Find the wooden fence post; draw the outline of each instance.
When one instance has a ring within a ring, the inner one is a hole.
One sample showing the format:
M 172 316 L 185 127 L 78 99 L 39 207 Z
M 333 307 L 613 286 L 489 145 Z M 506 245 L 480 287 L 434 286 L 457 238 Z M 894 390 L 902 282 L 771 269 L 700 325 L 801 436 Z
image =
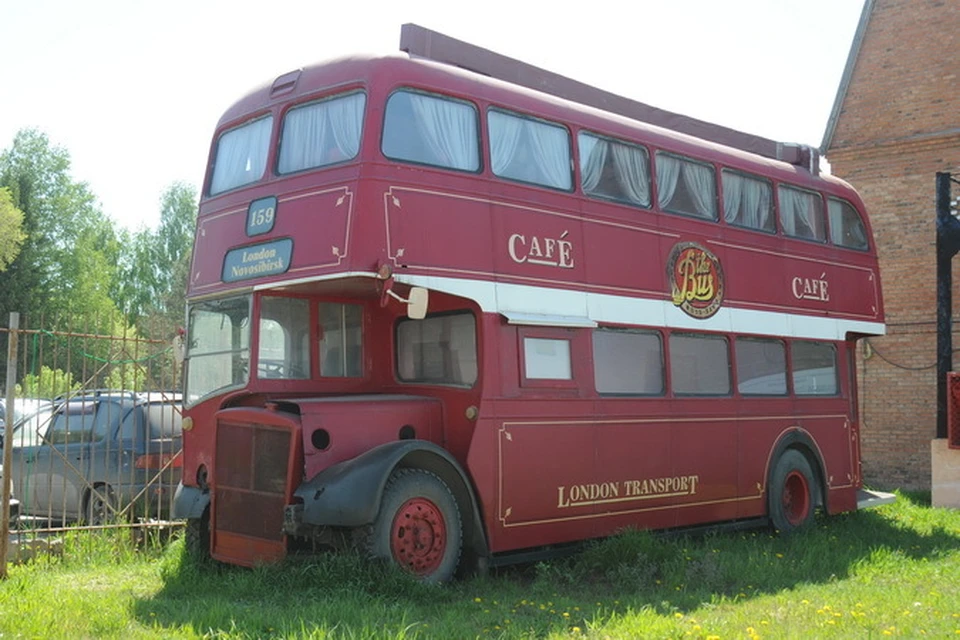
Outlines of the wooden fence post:
M 8 353 L 6 379 L 6 409 L 5 416 L 3 457 L 2 466 L 4 470 L 2 485 L 2 518 L 0 518 L 0 580 L 7 578 L 7 556 L 9 544 L 9 530 L 11 487 L 13 430 L 15 414 L 15 391 L 17 364 L 19 317 L 19 312 L 10 312 L 8 340 Z

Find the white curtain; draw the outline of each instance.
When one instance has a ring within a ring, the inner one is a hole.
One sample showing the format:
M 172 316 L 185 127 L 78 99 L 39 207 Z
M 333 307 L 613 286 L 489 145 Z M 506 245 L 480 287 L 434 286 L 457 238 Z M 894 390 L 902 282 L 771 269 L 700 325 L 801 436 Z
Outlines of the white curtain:
M 578 138 L 580 155 L 582 188 L 587 194 L 595 191 L 600 183 L 603 167 L 606 161 L 610 145 L 608 141 L 584 134 L 580 134 Z
M 358 154 L 362 127 L 362 121 L 366 95 L 361 93 L 357 93 L 346 97 L 328 102 L 328 117 L 329 127 L 338 150 L 346 160 L 352 158 Z
M 681 161 L 674 157 L 661 154 L 656 155 L 658 200 L 661 209 L 667 209 L 673 199 L 679 179 L 681 168 Z
M 698 164 L 683 161 L 681 173 L 684 183 L 693 202 L 697 213 L 704 217 L 715 219 L 716 215 L 715 206 L 716 206 L 714 173 L 712 168 Z
M 278 173 L 288 173 L 323 164 L 323 157 L 328 147 L 328 120 L 324 103 L 320 103 L 291 110 L 285 117 L 278 164 Z
M 650 205 L 650 194 L 649 173 L 646 156 L 642 150 L 625 145 L 613 144 L 612 148 L 618 182 L 625 196 L 634 203 L 645 206 Z
M 568 190 L 571 186 L 570 155 L 570 148 L 567 130 L 561 127 L 549 125 L 543 123 L 526 120 L 524 123 L 533 153 L 533 158 L 539 166 L 546 181 L 547 186 Z
M 781 218 L 785 233 L 794 236 L 819 240 L 824 240 L 822 214 L 818 214 L 816 203 L 816 196 L 787 187 L 781 186 L 779 190 Z
M 423 133 L 427 144 L 443 166 L 464 170 L 476 170 L 479 166 L 476 113 L 472 108 L 466 105 L 416 94 L 409 94 L 418 127 Z
M 523 124 L 521 120 L 496 111 L 489 111 L 488 116 L 488 121 L 490 141 L 491 163 L 494 174 L 503 176 L 516 155 Z
M 359 151 L 365 95 L 361 93 L 346 96 L 308 105 L 291 110 L 285 117 L 278 164 L 278 171 L 283 174 L 342 161 L 355 157 Z
M 770 185 L 767 183 L 724 171 L 722 175 L 724 194 L 724 217 L 727 222 L 752 228 L 770 231 L 774 231 L 776 227 L 773 223 L 771 202 L 772 196 Z
M 262 177 L 265 168 L 272 126 L 272 117 L 265 117 L 223 134 L 218 142 L 216 158 L 210 188 L 212 195 L 235 187 L 255 181 Z

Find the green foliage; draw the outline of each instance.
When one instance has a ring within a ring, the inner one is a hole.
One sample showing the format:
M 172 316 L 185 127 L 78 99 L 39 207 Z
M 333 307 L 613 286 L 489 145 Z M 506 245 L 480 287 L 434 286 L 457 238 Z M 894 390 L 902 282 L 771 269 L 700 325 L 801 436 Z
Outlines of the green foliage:
M 9 188 L 0 187 L 0 271 L 4 271 L 20 253 L 21 247 L 26 237 L 23 228 L 24 215 L 14 204 Z
M 114 277 L 118 247 L 112 223 L 105 218 L 87 184 L 71 179 L 69 154 L 62 148 L 51 145 L 45 134 L 33 129 L 18 131 L 11 148 L 0 154 L 0 187 L 7 187 L 13 206 L 23 212 L 23 231 L 26 236 L 19 254 L 7 270 L 0 274 L 0 313 L 16 311 L 38 318 L 43 317 L 49 322 L 59 322 L 66 328 L 75 317 L 103 313 L 114 306 L 107 295 Z
M 143 364 L 137 363 L 123 362 L 112 367 L 109 374 L 105 378 L 103 388 L 130 391 L 144 391 L 148 390 L 147 386 L 148 372 Z
M 77 391 L 82 387 L 81 382 L 75 382 L 72 373 L 57 369 L 53 369 L 42 365 L 39 374 L 28 374 L 24 376 L 21 383 L 16 386 L 16 394 L 22 397 L 45 398 L 51 398 Z
M 143 227 L 134 234 L 124 233 L 122 245 L 127 248 L 121 253 L 119 285 L 115 293 L 130 322 L 137 322 L 146 336 L 161 339 L 172 338 L 177 327 L 182 324 L 185 306 L 185 294 L 197 212 L 197 195 L 193 187 L 183 183 L 173 183 L 161 198 L 161 219 L 155 232 Z

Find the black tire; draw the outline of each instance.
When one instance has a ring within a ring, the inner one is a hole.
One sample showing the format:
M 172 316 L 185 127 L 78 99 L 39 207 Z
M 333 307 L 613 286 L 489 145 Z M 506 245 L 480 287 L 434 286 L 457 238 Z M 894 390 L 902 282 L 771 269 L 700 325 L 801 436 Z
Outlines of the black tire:
M 199 564 L 204 564 L 210 562 L 211 558 L 210 551 L 210 539 L 209 510 L 205 510 L 203 514 L 200 518 L 191 518 L 186 521 L 184 537 L 185 537 L 185 547 L 187 556 Z
M 358 532 L 358 538 L 368 554 L 396 564 L 425 583 L 440 583 L 452 580 L 458 566 L 462 547 L 462 523 L 458 505 L 447 484 L 435 474 L 422 469 L 398 469 L 390 476 L 383 494 L 378 515 L 373 524 Z
M 109 485 L 99 485 L 89 491 L 85 502 L 84 523 L 89 526 L 101 526 L 111 524 L 118 521 L 117 513 L 118 505 L 115 494 Z
M 797 450 L 791 449 L 783 453 L 778 460 L 771 475 L 768 496 L 768 506 L 771 523 L 775 529 L 782 533 L 790 533 L 807 527 L 813 522 L 818 488 L 817 480 L 806 457 Z

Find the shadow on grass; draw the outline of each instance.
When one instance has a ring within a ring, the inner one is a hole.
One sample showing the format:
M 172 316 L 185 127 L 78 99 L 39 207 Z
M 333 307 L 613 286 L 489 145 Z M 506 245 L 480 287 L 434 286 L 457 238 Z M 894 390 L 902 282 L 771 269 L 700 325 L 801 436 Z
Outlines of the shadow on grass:
M 752 598 L 809 584 L 823 584 L 847 579 L 870 569 L 878 554 L 914 560 L 935 560 L 960 549 L 960 514 L 930 508 L 922 494 L 898 494 L 898 504 L 880 509 L 821 518 L 810 529 L 784 537 L 765 529 L 731 533 L 718 532 L 685 536 L 663 536 L 637 531 L 587 545 L 583 552 L 566 559 L 503 570 L 487 576 L 442 587 L 422 585 L 400 571 L 368 561 L 355 554 L 338 554 L 251 570 L 220 565 L 198 566 L 183 556 L 180 543 L 172 545 L 163 563 L 164 588 L 157 594 L 136 604 L 135 614 L 144 623 L 190 629 L 200 634 L 244 637 L 344 635 L 350 637 L 419 637 L 461 627 L 466 635 L 477 635 L 487 623 L 481 613 L 491 614 L 487 602 L 513 603 L 506 616 L 521 617 L 516 611 L 521 601 L 556 601 L 590 619 L 590 611 L 604 613 L 648 606 L 670 612 L 694 610 L 706 602 Z M 543 632 L 557 630 L 556 618 L 542 621 L 532 618 L 531 628 Z M 409 629 L 412 621 L 428 623 L 432 631 Z

